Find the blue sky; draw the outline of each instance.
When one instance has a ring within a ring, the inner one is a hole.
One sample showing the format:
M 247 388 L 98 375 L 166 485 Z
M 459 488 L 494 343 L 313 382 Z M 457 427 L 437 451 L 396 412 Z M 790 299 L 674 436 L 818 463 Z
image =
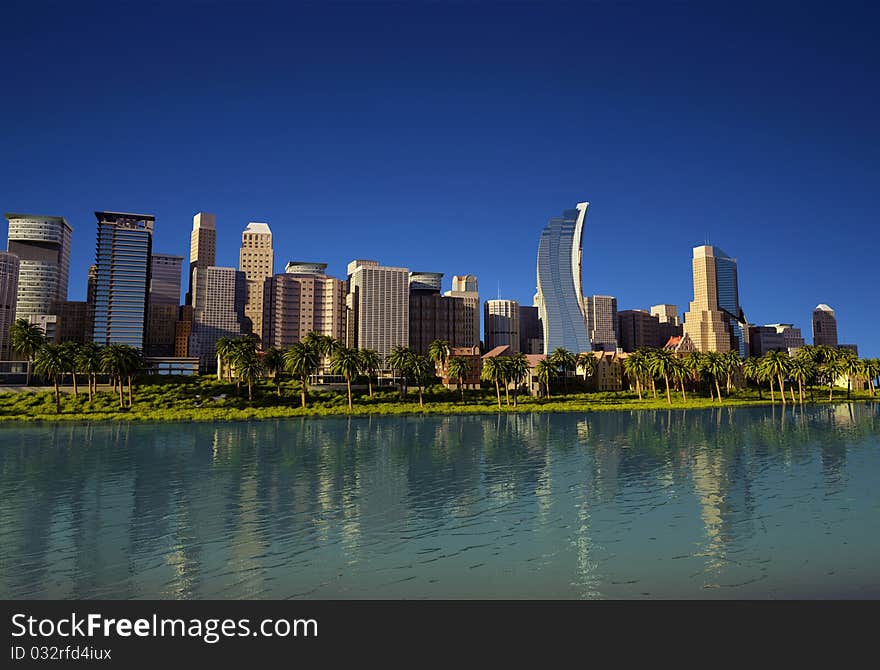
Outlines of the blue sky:
M 218 264 L 235 266 L 241 231 L 248 221 L 268 221 L 275 235 L 276 269 L 290 259 L 328 262 L 331 273 L 343 277 L 349 260 L 361 257 L 427 271 L 477 275 L 483 297 L 501 296 L 532 304 L 538 236 L 547 219 L 583 200 L 591 201 L 584 242 L 585 292 L 617 295 L 621 310 L 670 301 L 684 310 L 692 296 L 690 249 L 707 238 L 739 261 L 742 306 L 753 323 L 795 322 L 810 340 L 810 310 L 822 301 L 837 309 L 841 341 L 859 343 L 862 355 L 880 356 L 876 278 L 880 244 L 875 203 L 880 177 L 880 47 L 873 34 L 880 12 L 864 3 L 707 6 L 714 3 L 313 3 L 307 5 L 223 2 L 90 4 L 28 2 L 3 4 L 0 208 L 65 216 L 75 226 L 70 299 L 82 299 L 94 251 L 95 209 L 156 214 L 155 251 L 187 255 L 193 213 L 214 212 L 218 222 Z

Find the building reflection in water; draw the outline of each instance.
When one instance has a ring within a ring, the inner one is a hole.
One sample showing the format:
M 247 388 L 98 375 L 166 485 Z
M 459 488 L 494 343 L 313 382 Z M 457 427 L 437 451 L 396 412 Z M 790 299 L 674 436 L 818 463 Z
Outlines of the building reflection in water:
M 693 578 L 703 588 L 721 585 L 763 558 L 754 550 L 768 533 L 765 517 L 776 488 L 816 472 L 823 499 L 845 493 L 855 484 L 850 455 L 880 433 L 877 405 L 859 405 L 576 414 L 513 414 L 430 417 L 367 417 L 210 424 L 5 425 L 0 428 L 0 516 L 0 595 L 10 598 L 223 598 L 463 596 L 499 596 L 604 598 L 627 584 L 679 553 L 702 564 Z

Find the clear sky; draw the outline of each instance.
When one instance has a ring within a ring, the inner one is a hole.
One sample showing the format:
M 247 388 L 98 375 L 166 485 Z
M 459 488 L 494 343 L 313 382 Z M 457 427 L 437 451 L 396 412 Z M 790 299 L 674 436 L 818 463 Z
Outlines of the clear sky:
M 866 3 L 724 3 L 521 3 L 299 3 L 124 2 L 111 5 L 36 1 L 3 4 L 0 200 L 2 211 L 63 215 L 75 226 L 69 298 L 84 299 L 87 266 L 94 261 L 95 209 L 155 214 L 154 250 L 187 256 L 192 217 L 199 210 L 217 214 L 219 265 L 237 265 L 241 231 L 249 221 L 268 221 L 274 233 L 277 271 L 289 260 L 325 261 L 338 277 L 354 257 L 445 274 L 444 288 L 455 274 L 476 273 L 483 296 L 533 301 L 538 237 L 548 218 L 584 200 L 591 201 L 584 241 L 584 292 L 616 295 L 620 310 L 674 302 L 683 312 L 692 296 L 690 248 L 708 239 L 739 261 L 741 303 L 751 323 L 795 322 L 810 342 L 810 310 L 822 301 L 837 310 L 841 342 L 858 342 L 861 355 L 880 356 L 878 189 L 880 178 L 880 42 L 875 38 L 880 12 Z

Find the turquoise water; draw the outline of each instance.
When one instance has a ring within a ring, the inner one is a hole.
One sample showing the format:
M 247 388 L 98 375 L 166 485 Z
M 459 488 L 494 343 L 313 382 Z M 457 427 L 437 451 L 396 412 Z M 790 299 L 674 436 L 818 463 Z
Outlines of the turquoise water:
M 680 411 L 286 420 L 271 422 L 199 424 L 0 425 L 0 598 L 880 598 L 880 405 L 855 404 L 787 409 L 769 407 Z

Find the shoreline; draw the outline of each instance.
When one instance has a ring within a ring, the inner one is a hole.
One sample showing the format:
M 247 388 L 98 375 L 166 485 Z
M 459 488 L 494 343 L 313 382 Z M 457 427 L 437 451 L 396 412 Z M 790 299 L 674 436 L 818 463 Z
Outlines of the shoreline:
M 689 397 L 686 403 L 674 396 L 672 404 L 667 403 L 665 392 L 640 400 L 633 393 L 623 392 L 586 393 L 540 399 L 529 396 L 521 397 L 517 406 L 503 404 L 499 410 L 494 396 L 473 397 L 468 402 L 428 399 L 420 408 L 417 398 L 411 395 L 404 401 L 387 397 L 375 399 L 359 397 L 350 411 L 342 395 L 327 399 L 316 398 L 305 408 L 298 407 L 299 395 L 289 394 L 281 399 L 266 395 L 254 401 L 265 404 L 249 404 L 245 397 L 236 396 L 224 398 L 222 406 L 200 407 L 149 407 L 146 401 L 139 404 L 136 391 L 133 408 L 98 408 L 84 412 L 82 406 L 55 413 L 53 400 L 50 408 L 44 396 L 33 394 L 43 401 L 31 412 L 4 413 L 4 403 L 21 393 L 1 394 L 0 399 L 0 424 L 47 423 L 143 423 L 256 421 L 301 418 L 334 418 L 357 417 L 501 414 L 679 410 L 765 406 L 777 406 L 783 408 L 848 403 L 880 403 L 880 395 L 871 396 L 867 391 L 853 392 L 848 400 L 839 390 L 831 401 L 820 396 L 811 401 L 792 403 L 771 402 L 770 398 L 745 397 L 735 394 L 725 398 L 720 403 L 701 396 Z M 81 392 L 79 403 L 83 405 Z M 101 401 L 111 397 L 107 394 Z

